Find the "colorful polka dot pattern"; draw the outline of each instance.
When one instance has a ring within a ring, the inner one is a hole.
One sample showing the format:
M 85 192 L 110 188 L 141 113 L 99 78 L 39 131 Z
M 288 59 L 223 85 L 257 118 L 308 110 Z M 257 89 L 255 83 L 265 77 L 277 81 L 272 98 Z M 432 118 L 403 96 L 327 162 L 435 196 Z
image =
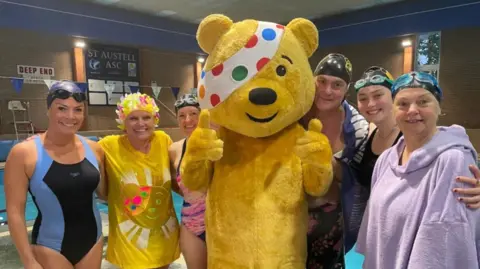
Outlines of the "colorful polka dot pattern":
M 131 198 L 127 198 L 124 200 L 124 204 L 127 208 L 130 211 L 134 211 L 141 205 L 143 201 L 149 197 L 150 191 L 150 187 L 142 187 L 138 190 L 140 191 L 140 195 L 137 195 Z
M 204 109 L 210 109 L 227 99 L 230 94 L 247 82 L 263 68 L 277 52 L 282 37 L 284 32 L 284 26 L 273 23 L 259 21 L 257 29 L 255 33 L 248 41 L 242 49 L 224 62 L 219 64 L 208 71 L 202 71 L 200 78 L 198 89 L 200 106 Z

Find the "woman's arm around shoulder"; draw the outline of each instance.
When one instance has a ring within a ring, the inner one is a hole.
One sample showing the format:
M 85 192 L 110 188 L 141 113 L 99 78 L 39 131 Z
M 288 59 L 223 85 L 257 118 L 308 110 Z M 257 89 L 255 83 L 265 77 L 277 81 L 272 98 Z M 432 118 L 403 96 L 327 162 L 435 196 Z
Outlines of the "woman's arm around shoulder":
M 4 170 L 4 183 L 6 199 L 6 206 L 10 233 L 18 252 L 21 260 L 25 268 L 41 268 L 34 256 L 29 243 L 25 220 L 25 208 L 29 183 L 29 179 L 32 175 L 36 161 L 35 146 L 34 140 L 25 141 L 15 145 L 11 150 L 7 158 Z
M 473 177 L 468 165 L 474 164 L 475 160 L 471 151 L 460 149 L 449 149 L 437 157 L 436 164 L 436 173 L 432 172 L 432 179 L 433 189 L 429 195 L 427 205 L 418 230 L 412 250 L 408 268 L 414 269 L 427 268 L 445 269 L 454 268 L 479 268 L 479 255 L 477 245 L 480 240 L 480 211 L 469 209 L 463 204 L 458 202 L 459 195 L 451 191 L 463 184 L 451 179 L 458 176 Z
M 105 153 L 103 149 L 100 144 L 94 141 L 87 139 L 87 142 L 94 152 L 96 156 L 99 166 L 100 177 L 100 181 L 96 191 L 97 196 L 101 199 L 105 201 L 109 200 L 108 199 L 108 179 L 106 175 L 105 169 Z

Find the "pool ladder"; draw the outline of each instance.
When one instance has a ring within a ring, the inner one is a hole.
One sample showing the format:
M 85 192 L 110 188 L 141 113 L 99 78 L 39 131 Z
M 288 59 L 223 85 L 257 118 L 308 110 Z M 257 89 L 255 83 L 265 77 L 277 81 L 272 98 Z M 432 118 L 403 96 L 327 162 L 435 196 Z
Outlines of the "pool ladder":
M 19 135 L 26 135 L 25 139 L 31 135 L 34 135 L 34 127 L 30 117 L 29 108 L 29 102 L 24 102 L 16 100 L 12 100 L 8 102 L 8 109 L 12 112 L 14 129 L 15 131 L 16 139 L 19 140 Z

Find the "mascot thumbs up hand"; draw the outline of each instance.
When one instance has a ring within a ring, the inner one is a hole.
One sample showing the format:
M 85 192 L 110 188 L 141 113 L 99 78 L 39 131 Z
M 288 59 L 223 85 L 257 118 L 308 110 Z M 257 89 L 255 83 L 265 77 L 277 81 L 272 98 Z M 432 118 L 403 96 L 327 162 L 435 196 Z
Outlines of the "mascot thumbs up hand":
M 199 121 L 197 127 L 191 135 L 187 143 L 187 148 L 181 168 L 181 173 L 188 173 L 197 170 L 199 175 L 205 174 L 209 174 L 212 169 L 212 162 L 220 159 L 223 154 L 223 141 L 217 137 L 217 132 L 210 127 L 210 114 L 208 110 L 202 110 L 199 117 Z M 184 184 L 193 190 L 196 190 L 207 187 L 209 179 L 200 176 L 194 180 L 196 181 L 184 182 Z M 191 179 L 187 177 L 186 180 Z
M 317 119 L 313 119 L 309 122 L 308 129 L 304 135 L 297 140 L 294 150 L 297 156 L 301 159 L 304 176 L 304 186 L 307 193 L 314 196 L 324 195 L 328 190 L 332 182 L 332 166 L 331 162 L 332 156 L 332 150 L 328 139 L 322 132 L 323 124 Z

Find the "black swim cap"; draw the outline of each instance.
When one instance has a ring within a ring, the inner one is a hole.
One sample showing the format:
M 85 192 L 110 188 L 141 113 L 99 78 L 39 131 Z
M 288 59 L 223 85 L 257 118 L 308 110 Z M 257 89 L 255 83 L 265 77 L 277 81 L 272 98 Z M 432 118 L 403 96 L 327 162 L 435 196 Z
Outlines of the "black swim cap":
M 343 79 L 348 85 L 351 81 L 352 75 L 352 65 L 348 58 L 341 54 L 335 53 L 331 53 L 321 60 L 317 66 L 314 72 L 314 76 L 323 75 L 327 75 L 337 77 Z
M 180 109 L 187 106 L 193 106 L 199 108 L 200 108 L 196 94 L 188 93 L 184 95 L 174 103 L 175 109 L 177 113 L 179 109 Z

